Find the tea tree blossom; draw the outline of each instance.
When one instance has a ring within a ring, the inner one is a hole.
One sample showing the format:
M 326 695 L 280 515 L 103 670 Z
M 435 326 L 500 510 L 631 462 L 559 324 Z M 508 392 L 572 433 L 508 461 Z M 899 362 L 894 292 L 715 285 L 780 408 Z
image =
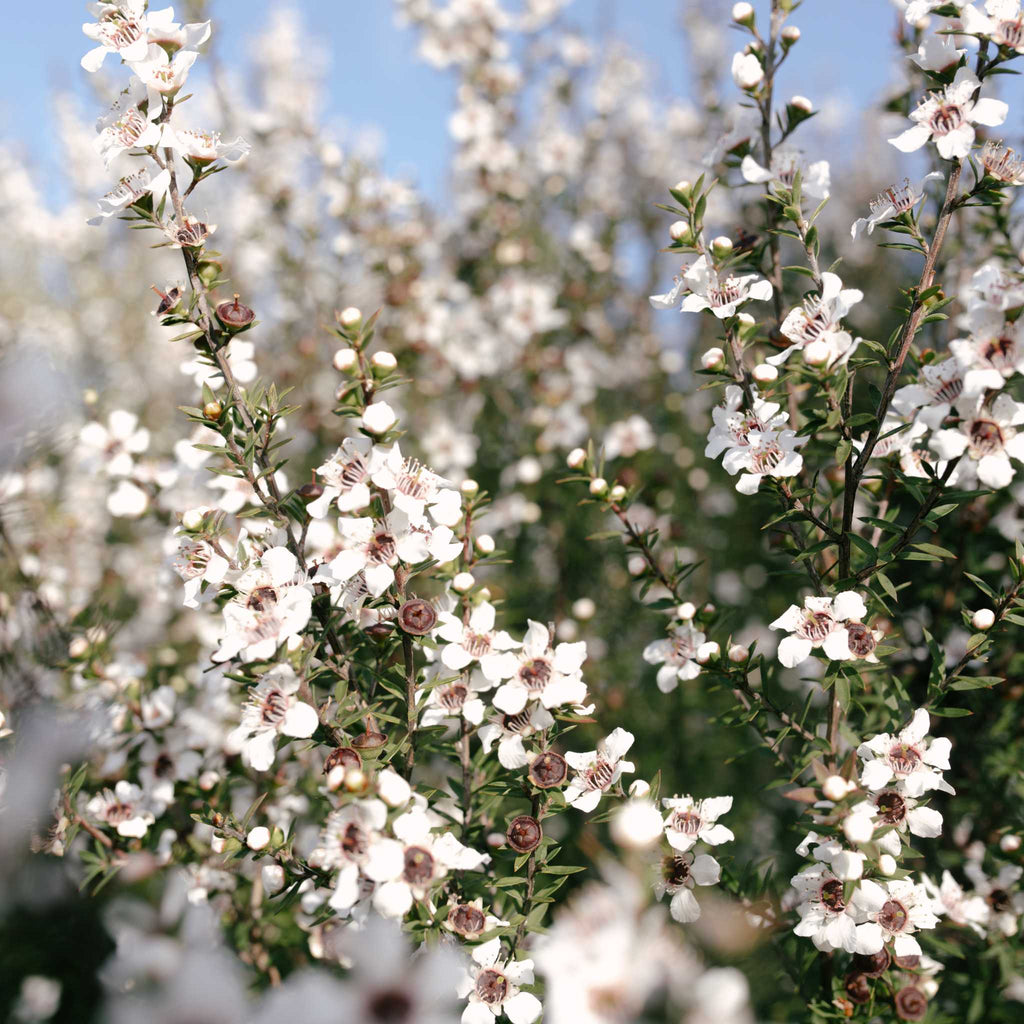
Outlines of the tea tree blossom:
M 660 874 L 654 884 L 655 894 L 659 900 L 667 893 L 670 897 L 670 912 L 673 919 L 681 923 L 690 923 L 699 919 L 701 915 L 701 908 L 693 892 L 694 885 L 706 886 L 717 884 L 721 877 L 721 867 L 711 855 L 674 852 L 664 857 L 660 865 Z
M 783 146 L 773 149 L 769 168 L 763 167 L 749 154 L 742 159 L 741 172 L 745 181 L 760 184 L 770 183 L 784 189 L 792 189 L 797 172 L 801 174 L 801 190 L 803 194 L 817 200 L 829 198 L 830 174 L 829 162 L 824 160 L 807 163 L 799 150 Z
M 719 319 L 731 317 L 747 300 L 769 301 L 773 294 L 772 285 L 757 274 L 735 275 L 722 273 L 715 269 L 706 256 L 700 256 L 684 273 L 670 292 L 650 297 L 651 305 L 657 309 L 674 309 L 683 295 L 680 312 L 697 312 L 708 309 Z
M 100 211 L 98 216 L 87 221 L 92 226 L 100 224 L 108 218 L 119 213 L 146 195 L 152 195 L 154 208 L 158 208 L 167 197 L 170 181 L 170 176 L 167 170 L 160 171 L 154 175 L 150 169 L 144 167 L 121 178 L 117 186 L 97 201 Z
M 930 141 L 934 141 L 940 155 L 945 159 L 964 159 L 969 153 L 975 141 L 974 124 L 997 127 L 1006 119 L 1008 108 L 1006 103 L 990 98 L 973 98 L 981 85 L 977 76 L 968 67 L 961 67 L 957 72 L 952 83 L 939 92 L 929 93 L 909 116 L 916 124 L 889 142 L 902 152 L 913 152 Z
M 869 202 L 869 216 L 855 221 L 851 228 L 851 235 L 855 240 L 865 233 L 872 234 L 876 226 L 896 219 L 902 214 L 914 209 L 927 194 L 926 187 L 929 182 L 943 178 L 940 172 L 929 172 L 915 188 L 907 178 L 902 184 L 889 186 Z
M 1005 381 L 1016 373 L 1024 373 L 1024 323 L 1006 321 L 1002 312 L 985 305 L 977 305 L 966 315 L 970 329 L 970 337 L 950 340 L 949 347 L 951 352 L 966 368 L 963 381 L 963 396 L 974 398 L 988 390 L 1001 390 Z
M 927 35 L 918 48 L 917 53 L 909 55 L 909 59 L 923 70 L 935 72 L 942 72 L 952 68 L 958 64 L 966 51 L 957 48 L 953 37 L 949 35 Z
M 169 56 L 166 50 L 158 44 L 150 44 L 145 56 L 132 64 L 132 70 L 147 88 L 150 106 L 159 108 L 161 96 L 171 96 L 178 92 L 185 83 L 188 73 L 198 56 L 197 51 L 185 49 L 178 50 L 173 56 Z
M 399 447 L 397 443 L 385 452 L 381 452 L 378 466 L 373 475 L 374 483 L 392 492 L 394 506 L 405 512 L 414 520 L 421 518 L 427 510 L 438 525 L 453 527 L 461 517 L 461 498 L 450 482 L 422 465 L 418 460 L 403 456 Z
M 89 5 L 89 10 L 98 20 L 94 23 L 87 23 L 82 26 L 84 34 L 99 45 L 82 57 L 81 65 L 87 72 L 96 72 L 101 68 L 108 54 L 113 53 L 126 62 L 145 60 L 148 50 L 146 0 L 121 0 L 116 3 L 95 3 Z
M 336 452 L 316 470 L 317 475 L 323 482 L 323 492 L 321 496 L 307 505 L 308 514 L 318 519 L 326 515 L 329 506 L 334 502 L 341 513 L 359 511 L 367 507 L 371 499 L 370 484 L 372 475 L 371 464 L 371 453 L 375 450 L 369 438 L 345 438 Z
M 150 431 L 140 426 L 138 416 L 126 410 L 115 410 L 108 415 L 106 426 L 96 421 L 86 424 L 79 433 L 79 439 L 91 456 L 93 452 L 101 458 L 104 470 L 110 476 L 130 476 L 135 466 L 134 456 L 146 451 L 150 444 Z
M 125 780 L 119 780 L 112 789 L 106 789 L 89 800 L 86 806 L 86 812 L 91 818 L 115 829 L 118 835 L 131 838 L 142 838 L 156 819 L 141 788 Z
M 258 771 L 267 771 L 274 762 L 276 741 L 279 735 L 292 738 L 306 738 L 312 735 L 319 723 L 316 709 L 295 696 L 302 682 L 290 666 L 281 663 L 267 671 L 250 693 L 242 714 L 241 724 L 228 736 L 228 745 L 240 751 L 245 761 Z
M 778 431 L 772 430 L 750 430 L 746 436 L 746 444 L 731 448 L 723 458 L 723 468 L 732 475 L 740 473 L 736 486 L 737 491 L 744 494 L 755 494 L 758 490 L 762 479 L 767 476 L 780 478 L 798 476 L 803 466 L 803 459 L 797 448 L 806 443 L 809 437 L 798 437 L 791 428 Z
M 995 926 L 1004 936 L 1014 936 L 1019 932 L 1020 918 L 1024 913 L 1024 894 L 1017 887 L 1024 870 L 1020 865 L 1004 864 L 994 877 L 987 875 L 978 860 L 967 859 L 963 870 L 974 886 L 973 895 L 984 900 L 989 911 L 987 927 Z
M 999 47 L 1004 47 L 1019 54 L 1024 53 L 1024 11 L 1019 0 L 985 0 L 982 13 L 982 3 L 970 3 L 963 7 L 961 15 L 964 32 L 989 39 Z
M 822 284 L 820 294 L 806 297 L 801 305 L 791 310 L 780 326 L 780 331 L 793 344 L 767 360 L 770 365 L 779 366 L 798 350 L 807 356 L 812 346 L 823 351 L 824 358 L 815 362 L 828 368 L 846 361 L 857 345 L 841 325 L 841 321 L 855 304 L 863 300 L 863 293 L 857 289 L 844 289 L 840 278 L 834 273 L 826 272 L 821 275 Z
M 895 780 L 901 786 L 901 792 L 915 799 L 932 790 L 941 790 L 950 794 L 954 790 L 943 780 L 942 771 L 949 769 L 950 741 L 944 737 L 926 741 L 929 725 L 929 716 L 926 710 L 918 708 L 908 726 L 895 735 L 881 734 L 861 744 L 856 752 L 864 763 L 860 778 L 861 785 L 873 792 L 879 792 Z
M 877 828 L 884 830 L 873 838 L 879 848 L 897 858 L 901 851 L 901 837 L 909 831 L 912 835 L 925 838 L 935 838 L 942 834 L 943 816 L 933 808 L 919 805 L 918 801 L 896 787 L 873 793 L 870 800 L 856 805 L 851 809 L 851 814 L 863 813 L 873 817 Z
M 624 772 L 634 773 L 635 765 L 623 759 L 635 740 L 633 734 L 621 728 L 617 728 L 599 743 L 596 750 L 587 752 L 568 752 L 564 758 L 575 771 L 574 776 L 565 790 L 565 802 L 581 811 L 590 812 L 596 808 L 601 798 L 619 779 Z
M 512 677 L 517 670 L 516 657 L 510 652 L 520 647 L 522 643 L 514 640 L 505 630 L 494 630 L 496 615 L 494 606 L 489 601 L 482 601 L 473 608 L 467 624 L 448 612 L 439 614 L 438 620 L 441 624 L 437 631 L 437 637 L 446 643 L 441 649 L 441 660 L 446 667 L 454 671 L 460 671 L 476 660 L 485 678 L 493 682 Z
M 689 622 L 672 629 L 669 636 L 653 641 L 644 648 L 643 657 L 647 663 L 660 665 L 656 678 L 658 687 L 664 694 L 674 690 L 680 680 L 685 681 L 696 678 L 700 671 L 699 657 L 704 657 L 711 652 L 713 646 L 706 642 L 706 636 Z
M 966 456 L 957 468 L 957 480 L 971 467 L 982 485 L 994 488 L 1007 487 L 1012 481 L 1016 472 L 1010 460 L 1024 461 L 1024 434 L 1016 429 L 1024 421 L 1024 403 L 1017 403 L 1006 393 L 998 395 L 988 406 L 982 397 L 962 411 L 963 417 L 957 427 L 936 431 L 929 442 L 931 447 L 943 460 Z
M 487 680 L 480 671 L 465 673 L 451 680 L 451 674 L 442 664 L 436 663 L 428 668 L 424 681 L 430 683 L 439 678 L 441 682 L 431 687 L 424 702 L 420 723 L 425 727 L 440 725 L 450 720 L 462 718 L 471 725 L 480 725 L 484 718 L 485 708 L 483 700 L 478 696 L 479 692 L 491 688 L 494 684 Z
M 921 956 L 923 952 L 913 932 L 935 928 L 938 920 L 932 911 L 932 902 L 924 886 L 909 879 L 893 879 L 882 885 L 869 879 L 863 879 L 852 897 L 853 906 L 868 920 L 857 926 L 858 952 L 875 953 L 891 942 L 896 957 Z
M 926 428 L 937 429 L 950 414 L 952 408 L 964 391 L 967 367 L 958 357 L 954 356 L 939 362 L 922 365 L 917 383 L 906 385 L 896 390 L 892 400 L 892 408 L 905 417 L 915 416 Z
M 533 961 L 529 959 L 501 961 L 501 954 L 501 939 L 496 937 L 472 949 L 472 963 L 457 987 L 458 994 L 468 1002 L 461 1018 L 462 1024 L 491 1024 L 503 1014 L 514 1024 L 532 1024 L 541 1015 L 542 1005 L 534 994 L 522 991 L 519 986 L 534 984 Z
M 731 795 L 697 800 L 690 796 L 663 798 L 662 805 L 670 811 L 665 820 L 665 833 L 670 846 L 681 853 L 686 853 L 699 841 L 715 846 L 731 841 L 735 838 L 731 830 L 716 821 L 719 817 L 731 810 L 733 801 Z
M 179 547 L 171 562 L 172 566 L 184 582 L 183 595 L 183 605 L 187 608 L 198 608 L 203 591 L 204 584 L 219 584 L 225 580 L 230 568 L 230 561 L 208 541 L 183 534 L 179 536 Z M 211 586 L 206 591 L 208 597 L 212 598 L 215 593 L 215 587 Z
M 803 608 L 793 605 L 769 626 L 773 629 L 784 629 L 790 634 L 779 643 L 778 659 L 786 668 L 794 668 L 808 659 L 815 648 L 820 648 L 825 656 L 832 660 L 848 660 L 855 656 L 851 646 L 851 627 L 860 624 L 867 612 L 863 599 L 853 591 L 844 591 L 834 598 L 811 596 L 805 598 Z M 854 629 L 853 643 L 867 645 L 867 639 L 859 629 Z M 869 660 L 878 660 L 868 650 L 864 656 Z
M 525 767 L 529 760 L 524 744 L 525 738 L 545 730 L 554 724 L 554 720 L 550 713 L 540 704 L 535 704 L 529 709 L 513 714 L 503 713 L 486 722 L 479 728 L 478 733 L 482 748 L 485 754 L 490 752 L 496 742 L 499 763 L 505 768 L 516 769 Z
M 798 936 L 809 937 L 819 950 L 844 950 L 849 953 L 869 951 L 875 935 L 862 935 L 857 924 L 853 905 L 846 900 L 843 883 L 829 867 L 821 863 L 807 868 L 792 878 L 791 883 L 796 891 L 799 902 L 796 909 L 800 920 L 793 930 Z
M 515 667 L 512 676 L 498 688 L 493 697 L 494 707 L 508 714 L 516 714 L 522 711 L 530 700 L 538 700 L 548 709 L 567 704 L 580 704 L 586 699 L 587 689 L 581 674 L 582 665 L 587 655 L 585 642 L 561 643 L 552 649 L 550 633 L 546 625 L 530 620 L 522 645 L 515 656 Z
M 219 133 L 192 129 L 166 129 L 162 144 L 175 150 L 185 159 L 199 166 L 210 164 L 220 159 L 232 163 L 247 155 L 252 147 L 240 137 L 229 143 L 223 141 Z

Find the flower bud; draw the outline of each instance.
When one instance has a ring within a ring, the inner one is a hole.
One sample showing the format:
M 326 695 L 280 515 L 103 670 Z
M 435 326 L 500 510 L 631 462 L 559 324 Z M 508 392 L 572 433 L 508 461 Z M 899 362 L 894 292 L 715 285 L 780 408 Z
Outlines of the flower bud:
M 219 401 L 213 400 L 205 404 L 203 408 L 203 414 L 206 419 L 214 421 L 219 419 L 223 411 L 223 407 Z
M 619 846 L 628 849 L 648 849 L 659 842 L 664 832 L 664 823 L 661 812 L 652 801 L 646 798 L 635 798 L 627 801 L 618 808 L 611 819 L 610 828 L 612 837 Z
M 568 455 L 566 461 L 569 468 L 576 469 L 582 467 L 586 460 L 587 456 L 586 451 L 581 448 L 574 448 Z
M 717 259 L 724 259 L 733 251 L 733 243 L 729 236 L 716 236 L 711 243 L 711 247 L 714 254 Z
M 754 366 L 752 373 L 753 379 L 759 383 L 769 383 L 777 380 L 779 373 L 778 369 L 773 365 L 766 363 L 762 363 Z
M 481 600 L 490 602 L 492 598 L 492 593 L 489 587 L 483 586 L 478 590 L 478 594 Z
M 84 637 L 80 636 L 72 639 L 69 645 L 68 652 L 70 658 L 77 659 L 82 658 L 88 653 L 90 646 L 89 641 Z
M 645 780 L 639 779 L 635 779 L 630 785 L 628 789 L 628 795 L 632 798 L 642 798 L 648 796 L 651 787 Z
M 1015 834 L 1010 833 L 1002 836 L 999 842 L 1000 849 L 1004 852 L 1009 853 L 1015 852 L 1021 848 L 1021 837 Z
M 884 852 L 878 859 L 878 869 L 881 874 L 887 877 L 892 876 L 898 870 L 898 865 L 894 857 Z
M 693 240 L 693 236 L 689 226 L 685 221 L 677 220 L 670 226 L 669 233 L 670 237 L 675 241 L 681 242 L 688 245 Z
M 747 647 L 740 644 L 732 644 L 728 650 L 728 657 L 731 662 L 736 663 L 743 663 L 747 661 L 749 657 L 749 651 Z
M 725 369 L 726 361 L 725 353 L 721 348 L 713 347 L 705 352 L 701 357 L 701 364 L 703 369 L 711 371 L 719 372 Z
M 505 838 L 511 848 L 519 853 L 527 853 L 537 848 L 542 840 L 543 834 L 540 823 L 536 818 L 524 814 L 513 818 L 507 829 Z
M 841 776 L 837 775 L 832 775 L 826 778 L 822 786 L 823 795 L 829 800 L 834 801 L 839 801 L 849 794 L 856 786 Z
M 408 634 L 421 636 L 429 633 L 436 623 L 437 619 L 437 614 L 433 605 L 429 602 L 420 598 L 412 598 L 403 603 L 396 614 L 399 627 Z
M 239 302 L 239 294 L 235 294 L 232 301 L 220 303 L 216 308 L 216 315 L 224 327 L 232 331 L 239 330 L 250 325 L 255 318 L 255 312 L 249 307 Z
M 285 881 L 285 874 L 284 870 L 280 865 L 273 863 L 268 863 L 263 866 L 261 870 L 261 879 L 265 893 L 273 894 L 279 891 L 284 887 Z
M 264 826 L 257 826 L 250 830 L 246 838 L 246 843 L 249 848 L 255 851 L 263 850 L 269 844 L 271 836 L 268 828 Z
M 364 430 L 376 435 L 384 435 L 397 423 L 397 415 L 387 402 L 380 401 L 373 403 L 367 407 L 362 417 L 362 425 Z
M 492 554 L 495 550 L 496 546 L 493 537 L 488 534 L 482 534 L 475 538 L 474 544 L 478 552 L 485 556 Z
M 995 614 L 993 610 L 989 608 L 981 608 L 974 612 L 971 621 L 973 628 L 980 631 L 985 631 L 991 628 L 995 622 Z
M 459 572 L 453 579 L 451 585 L 453 590 L 458 593 L 463 594 L 470 590 L 475 584 L 475 579 L 471 573 L 467 572 Z
M 791 25 L 786 25 L 781 32 L 781 38 L 784 46 L 788 48 L 800 39 L 801 35 L 801 31 L 797 26 Z
M 218 854 L 224 852 L 225 846 L 227 842 L 227 837 L 215 834 L 211 837 L 210 844 L 212 852 Z
M 206 512 L 206 508 L 194 508 L 185 511 L 182 515 L 181 519 L 182 525 L 186 530 L 198 530 L 202 524 L 204 516 Z
M 802 95 L 795 95 L 789 100 L 788 107 L 794 110 L 806 115 L 813 112 L 813 105 L 810 99 Z
M 738 87 L 745 91 L 752 91 L 764 80 L 764 69 L 757 57 L 750 53 L 736 53 L 733 58 L 731 70 L 734 81 Z
M 397 368 L 397 359 L 391 352 L 385 351 L 379 351 L 374 354 L 371 360 L 372 368 L 382 377 L 394 372 Z
M 339 323 L 343 328 L 350 329 L 355 327 L 361 323 L 362 319 L 362 312 L 356 307 L 347 307 L 340 313 L 336 315 Z
M 676 614 L 679 619 L 685 621 L 693 619 L 697 612 L 695 605 L 691 602 L 685 602 L 677 606 L 676 610 Z
M 623 486 L 617 484 L 610 489 L 609 496 L 609 500 L 615 502 L 620 502 L 627 496 L 627 489 Z
M 332 360 L 334 368 L 340 372 L 348 373 L 353 371 L 358 365 L 358 360 L 356 352 L 353 349 L 345 348 L 336 351 Z
M 732 11 L 732 19 L 735 23 L 748 26 L 753 24 L 755 16 L 755 12 L 751 3 L 747 2 L 739 2 L 734 4 Z
M 874 833 L 874 824 L 868 814 L 860 812 L 848 815 L 843 823 L 843 831 L 847 839 L 851 844 L 858 845 L 870 842 Z
M 804 363 L 810 366 L 817 367 L 826 365 L 830 359 L 831 353 L 829 345 L 825 342 L 821 340 L 815 340 L 806 345 L 803 351 L 802 355 Z
M 596 606 L 594 601 L 588 597 L 583 597 L 578 599 L 573 603 L 571 611 L 573 616 L 580 621 L 586 621 L 592 618 L 596 612 Z
M 600 496 L 605 494 L 608 489 L 608 483 L 603 477 L 595 477 L 590 481 L 589 488 L 590 493 L 595 496 Z
M 377 789 L 381 800 L 391 808 L 397 808 L 405 805 L 411 797 L 411 789 L 408 782 L 396 773 L 393 769 L 387 768 L 380 772 L 377 778 Z
M 474 497 L 479 491 L 479 486 L 478 482 L 472 479 L 465 479 L 460 486 L 460 491 L 465 497 L 470 498 Z
M 864 864 L 866 858 L 864 854 L 852 851 L 843 850 L 833 857 L 830 866 L 837 877 L 844 881 L 854 881 L 862 877 Z
M 351 793 L 362 793 L 367 789 L 369 782 L 368 778 L 361 768 L 352 767 L 347 769 L 344 776 L 344 786 L 346 790 Z
M 220 780 L 220 774 L 213 770 L 208 770 L 201 773 L 198 780 L 199 788 L 205 792 L 212 790 L 217 785 Z
M 717 642 L 709 641 L 700 645 L 696 653 L 696 660 L 700 665 L 704 665 L 719 657 L 721 650 L 720 646 Z

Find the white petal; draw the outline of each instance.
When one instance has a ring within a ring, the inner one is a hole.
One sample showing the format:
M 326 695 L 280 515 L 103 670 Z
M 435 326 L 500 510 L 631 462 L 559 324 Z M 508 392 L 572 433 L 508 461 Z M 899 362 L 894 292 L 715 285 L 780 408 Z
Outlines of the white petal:
M 699 904 L 691 890 L 684 887 L 674 894 L 670 906 L 670 912 L 673 919 L 682 923 L 690 923 L 699 919 L 701 913 Z
M 695 859 L 691 867 L 691 875 L 696 883 L 703 886 L 719 883 L 721 876 L 721 866 L 714 858 L 706 854 L 700 854 Z
M 319 723 L 318 717 L 315 709 L 305 702 L 298 701 L 286 713 L 281 725 L 281 732 L 287 736 L 299 738 L 307 738 L 313 734 Z
M 777 654 L 781 664 L 789 669 L 804 663 L 811 654 L 812 644 L 809 640 L 802 639 L 795 636 L 788 636 L 780 642 Z

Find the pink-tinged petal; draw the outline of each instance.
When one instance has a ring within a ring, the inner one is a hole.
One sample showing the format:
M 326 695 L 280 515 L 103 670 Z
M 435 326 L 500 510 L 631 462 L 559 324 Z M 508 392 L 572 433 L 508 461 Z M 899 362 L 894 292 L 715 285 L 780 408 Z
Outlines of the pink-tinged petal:
M 706 854 L 699 854 L 691 866 L 691 875 L 697 884 L 703 886 L 717 884 L 721 877 L 721 866 L 714 858 Z
M 915 125 L 896 137 L 887 141 L 902 152 L 909 153 L 917 150 L 927 143 L 930 137 L 930 130 L 924 125 Z
M 691 890 L 684 887 L 673 895 L 670 905 L 670 912 L 673 919 L 681 923 L 690 923 L 699 919 L 701 912 L 699 904 Z
M 298 701 L 286 713 L 281 725 L 281 731 L 284 735 L 296 738 L 306 738 L 311 736 L 315 731 L 319 723 L 318 717 L 315 709 L 305 702 Z
M 811 654 L 812 646 L 811 641 L 793 636 L 788 636 L 780 642 L 778 650 L 778 658 L 781 664 L 789 669 L 804 663 Z

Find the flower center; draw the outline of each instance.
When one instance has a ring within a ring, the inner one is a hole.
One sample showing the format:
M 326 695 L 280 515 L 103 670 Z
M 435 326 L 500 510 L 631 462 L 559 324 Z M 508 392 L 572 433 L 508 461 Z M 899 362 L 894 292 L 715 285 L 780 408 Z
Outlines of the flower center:
M 490 652 L 492 642 L 490 635 L 472 632 L 467 630 L 464 635 L 462 646 L 471 657 L 478 658 L 482 657 Z
M 174 237 L 180 246 L 200 247 L 208 234 L 207 224 L 191 218 L 176 229 Z
M 991 176 L 1005 182 L 1019 183 L 1024 175 L 1024 161 L 1010 148 L 990 140 L 984 144 L 981 155 L 981 161 L 987 172 Z
M 397 558 L 397 549 L 394 537 L 390 533 L 382 532 L 375 535 L 368 544 L 366 552 L 367 560 L 372 563 L 384 565 L 392 563 Z
M 1004 20 L 999 23 L 996 31 L 993 35 L 993 39 L 1000 45 L 1015 49 L 1024 45 L 1024 19 L 1019 18 L 1014 20 Z
M 684 663 L 693 659 L 696 652 L 696 648 L 692 636 L 687 632 L 675 634 L 672 639 L 672 660 L 678 663 Z
M 434 874 L 434 859 L 430 852 L 422 847 L 412 846 L 405 849 L 403 878 L 408 883 L 414 885 L 422 885 L 431 881 Z
M 898 743 L 891 748 L 888 757 L 888 762 L 894 773 L 898 775 L 910 775 L 921 761 L 920 753 L 916 748 L 904 743 Z
M 963 378 L 957 375 L 949 379 L 938 382 L 932 387 L 932 393 L 934 397 L 934 402 L 939 403 L 947 403 L 951 404 L 957 400 L 961 394 L 963 389 Z
M 996 338 L 990 339 L 984 344 L 981 350 L 982 357 L 994 368 L 1004 372 L 1008 371 L 1012 372 L 1015 368 L 1017 346 L 1014 338 L 1009 335 L 1003 335 Z
M 504 714 L 501 721 L 501 728 L 507 732 L 515 734 L 524 735 L 531 730 L 530 713 L 525 709 L 517 714 Z
M 405 495 L 414 499 L 425 500 L 433 494 L 436 488 L 433 474 L 428 470 L 416 459 L 406 459 L 396 481 L 396 490 Z
M 583 772 L 583 779 L 588 789 L 595 790 L 605 790 L 611 784 L 614 773 L 613 766 L 600 757 L 594 765 Z
M 711 306 L 717 308 L 738 301 L 742 298 L 742 289 L 739 279 L 734 277 L 729 277 L 725 281 L 708 288 L 707 298 Z
M 535 658 L 522 665 L 518 673 L 521 681 L 531 693 L 542 692 L 552 675 L 552 665 L 544 658 Z
M 867 657 L 875 650 L 877 643 L 871 630 L 862 623 L 850 623 L 847 627 L 849 650 L 856 656 L 862 658 Z
M 1002 889 L 995 888 L 989 893 L 987 900 L 994 910 L 998 912 L 1006 911 L 1010 906 L 1010 900 L 1008 892 Z
M 790 336 L 794 342 L 808 344 L 819 339 L 825 334 L 833 330 L 836 325 L 831 312 L 821 298 L 816 295 L 803 300 L 803 321 Z
M 460 683 L 456 683 L 444 688 L 439 692 L 438 699 L 440 704 L 447 710 L 454 711 L 461 710 L 465 703 L 468 694 L 468 690 L 466 686 Z
M 341 833 L 339 845 L 343 853 L 352 858 L 365 854 L 369 845 L 369 838 L 365 830 L 358 824 L 354 822 L 349 822 Z
M 955 130 L 965 123 L 965 118 L 962 108 L 956 104 L 941 102 L 932 114 L 929 120 L 929 126 L 933 135 L 943 136 Z
M 276 605 L 278 598 L 277 590 L 273 587 L 269 586 L 261 586 L 253 589 L 250 594 L 246 603 L 246 607 L 251 610 L 257 612 L 263 612 Z
M 1003 434 L 998 424 L 989 420 L 974 420 L 970 427 L 970 441 L 972 449 L 981 457 L 993 454 L 1002 450 L 1004 442 Z
M 399 1024 L 410 1019 L 413 1006 L 411 999 L 407 994 L 399 990 L 388 990 L 372 994 L 366 1005 L 369 1020 L 386 1024 Z
M 678 887 L 684 885 L 691 875 L 690 862 L 684 857 L 678 855 L 665 857 L 662 863 L 662 874 L 665 881 L 668 885 Z
M 166 751 L 162 751 L 153 763 L 153 771 L 155 776 L 159 778 L 165 778 L 172 775 L 174 770 L 174 762 L 173 757 Z
M 751 469 L 754 474 L 768 474 L 779 465 L 783 458 L 783 451 L 776 442 L 772 441 L 765 444 L 755 450 L 751 453 Z
M 450 911 L 448 918 L 448 922 L 455 931 L 467 937 L 478 935 L 483 932 L 486 922 L 485 916 L 480 909 L 470 904 L 459 904 Z
M 279 725 L 285 717 L 289 703 L 288 698 L 281 690 L 272 689 L 263 696 L 260 706 L 260 725 L 273 727 Z
M 877 215 L 891 207 L 893 216 L 907 211 L 914 205 L 916 198 L 908 178 L 901 185 L 892 185 L 881 191 L 874 199 L 869 202 L 869 209 L 873 215 Z
M 898 825 L 905 820 L 907 810 L 905 801 L 901 795 L 893 791 L 885 791 L 878 795 L 875 802 L 882 822 L 888 825 Z
M 889 900 L 884 903 L 877 916 L 877 923 L 885 930 L 891 932 L 899 932 L 905 928 L 909 920 L 909 914 L 903 904 L 895 900 Z
M 837 879 L 833 878 L 828 880 L 822 885 L 820 893 L 820 902 L 829 910 L 838 914 L 846 908 L 842 883 Z
M 832 613 L 825 611 L 817 611 L 815 612 L 805 612 L 805 616 L 797 630 L 797 635 L 813 642 L 821 642 L 834 630 L 836 623 Z
M 475 983 L 475 992 L 478 998 L 487 1005 L 501 1004 L 506 997 L 508 989 L 508 983 L 504 976 L 496 970 L 489 968 L 480 972 Z
M 114 12 L 105 18 L 100 24 L 100 36 L 103 42 L 109 47 L 119 51 L 128 47 L 143 38 L 143 33 L 140 25 L 135 20 L 126 18 L 121 12 Z
M 117 801 L 110 804 L 105 811 L 105 817 L 109 824 L 119 824 L 129 820 L 132 818 L 134 811 L 133 805 Z
M 702 820 L 701 816 L 690 811 L 680 811 L 676 810 L 673 814 L 670 820 L 670 828 L 685 835 L 696 836 L 699 832 L 702 826 Z
M 138 108 L 132 108 L 123 115 L 118 121 L 113 124 L 111 129 L 122 147 L 127 148 L 134 146 L 147 127 L 147 121 L 142 115 Z

